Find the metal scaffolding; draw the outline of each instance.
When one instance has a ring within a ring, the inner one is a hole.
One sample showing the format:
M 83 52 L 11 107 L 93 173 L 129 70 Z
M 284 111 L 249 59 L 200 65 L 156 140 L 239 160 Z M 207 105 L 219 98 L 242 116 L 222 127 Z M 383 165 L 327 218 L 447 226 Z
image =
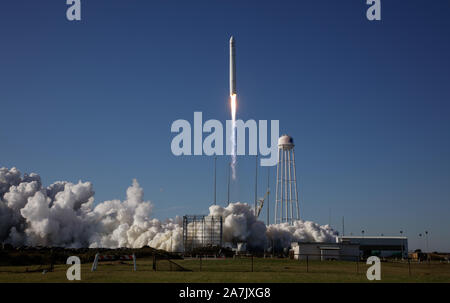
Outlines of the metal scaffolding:
M 184 252 L 191 252 L 196 248 L 216 246 L 222 247 L 222 243 L 223 221 L 221 216 L 192 215 L 185 215 L 183 218 L 183 236 Z

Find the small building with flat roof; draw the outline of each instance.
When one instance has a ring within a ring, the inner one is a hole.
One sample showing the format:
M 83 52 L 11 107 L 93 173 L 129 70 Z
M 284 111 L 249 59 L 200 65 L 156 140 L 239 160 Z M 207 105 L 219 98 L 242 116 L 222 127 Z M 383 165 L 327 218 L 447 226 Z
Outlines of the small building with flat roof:
M 406 258 L 408 257 L 408 241 L 407 237 L 385 236 L 341 236 L 338 243 L 347 244 L 359 245 L 362 257 L 365 258 L 369 256 L 390 257 L 394 257 L 396 256 Z
M 297 260 L 319 260 L 323 261 L 330 260 L 341 260 L 354 261 L 359 260 L 360 254 L 359 244 L 335 243 L 307 242 L 291 242 L 291 257 Z

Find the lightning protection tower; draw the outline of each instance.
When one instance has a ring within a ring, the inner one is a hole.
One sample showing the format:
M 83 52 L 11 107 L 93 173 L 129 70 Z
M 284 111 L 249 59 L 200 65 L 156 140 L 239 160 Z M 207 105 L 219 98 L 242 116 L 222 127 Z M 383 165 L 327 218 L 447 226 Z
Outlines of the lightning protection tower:
M 274 213 L 275 219 L 275 224 L 287 222 L 287 223 L 291 224 L 295 221 L 300 219 L 299 210 L 295 163 L 294 146 L 293 138 L 287 135 L 282 135 L 278 141 L 278 156 L 276 180 L 276 190 L 275 209 Z

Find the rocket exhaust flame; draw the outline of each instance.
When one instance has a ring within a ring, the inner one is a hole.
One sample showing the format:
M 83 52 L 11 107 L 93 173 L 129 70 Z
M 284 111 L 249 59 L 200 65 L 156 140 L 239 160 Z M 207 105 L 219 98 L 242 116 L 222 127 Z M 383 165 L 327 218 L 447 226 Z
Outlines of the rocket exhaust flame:
M 236 161 L 237 163 L 236 156 L 236 106 L 237 108 L 236 99 L 236 95 L 234 94 L 233 93 L 230 97 L 231 112 L 232 120 L 232 130 L 231 134 L 232 148 L 231 155 L 232 159 L 231 163 L 232 175 L 232 179 L 235 180 L 236 178 Z
M 230 96 L 230 100 L 231 110 L 232 120 L 235 120 L 236 116 L 236 109 L 237 105 L 236 100 L 236 95 L 232 95 Z

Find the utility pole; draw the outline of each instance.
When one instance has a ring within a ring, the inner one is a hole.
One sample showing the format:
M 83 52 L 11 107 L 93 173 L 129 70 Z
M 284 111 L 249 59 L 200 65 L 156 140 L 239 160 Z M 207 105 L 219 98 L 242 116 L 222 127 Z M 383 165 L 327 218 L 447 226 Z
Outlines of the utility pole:
M 403 249 L 404 245 L 403 238 L 401 240 L 402 245 L 401 243 L 401 257 L 403 261 L 404 258 L 404 247 Z M 402 238 L 403 236 L 403 230 L 400 230 L 400 234 Z
M 216 205 L 216 162 L 217 158 L 215 155 L 214 160 L 214 205 Z
M 419 243 L 422 243 L 419 245 L 423 245 L 423 242 L 421 242 L 422 236 L 422 235 L 420 232 L 418 236 L 419 238 Z M 422 252 L 423 252 L 423 251 L 421 248 Z
M 258 155 L 256 155 L 256 159 L 255 174 L 255 194 L 254 209 L 254 213 L 256 217 L 257 215 L 257 191 L 258 175 Z
M 268 170 L 267 176 L 268 174 L 267 183 L 267 225 L 266 223 L 267 227 L 270 223 L 269 221 L 270 215 L 269 215 L 270 213 L 270 168 L 269 166 L 267 172 Z
M 229 163 L 228 166 L 228 184 L 227 193 L 228 191 L 227 196 L 227 207 L 230 203 L 230 175 L 231 163 Z

